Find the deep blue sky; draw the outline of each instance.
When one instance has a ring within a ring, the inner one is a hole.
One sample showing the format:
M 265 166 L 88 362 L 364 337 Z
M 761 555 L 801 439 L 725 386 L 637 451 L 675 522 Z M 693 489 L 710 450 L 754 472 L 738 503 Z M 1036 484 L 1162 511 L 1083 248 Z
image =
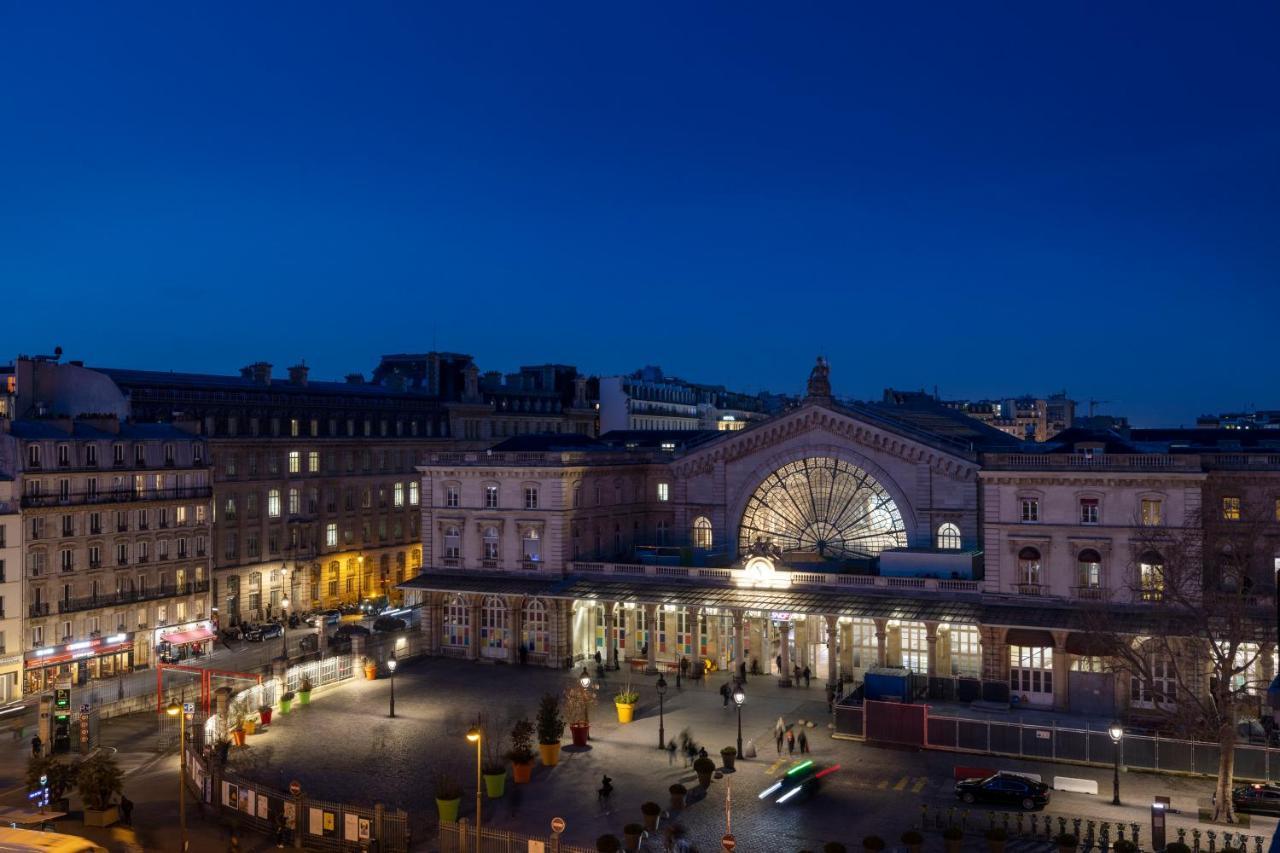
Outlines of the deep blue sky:
M 1280 298 L 1280 9 L 1276 4 L 623 4 L 27 3 L 0 4 L 0 287 L 6 319 L 2 356 L 53 349 L 98 364 L 228 372 L 259 357 L 282 367 L 304 357 L 318 377 L 370 370 L 381 352 L 444 348 L 473 353 L 484 370 L 555 360 L 605 374 L 653 362 L 688 379 L 798 392 L 818 350 L 830 356 L 836 393 L 877 398 L 883 386 L 934 387 L 951 397 L 1057 390 L 1104 399 L 1139 423 L 1189 423 L 1200 411 L 1279 404 L 1275 334 Z

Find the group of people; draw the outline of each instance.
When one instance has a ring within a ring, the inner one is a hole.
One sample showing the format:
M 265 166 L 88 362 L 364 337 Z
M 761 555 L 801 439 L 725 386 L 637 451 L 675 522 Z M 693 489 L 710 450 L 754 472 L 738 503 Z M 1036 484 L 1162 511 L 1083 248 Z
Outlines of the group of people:
M 794 755 L 798 747 L 801 754 L 806 754 L 810 752 L 807 734 L 803 727 L 788 724 L 780 715 L 775 724 L 775 741 L 778 755 L 782 755 L 784 741 L 789 755 Z M 799 729 L 798 735 L 795 728 Z

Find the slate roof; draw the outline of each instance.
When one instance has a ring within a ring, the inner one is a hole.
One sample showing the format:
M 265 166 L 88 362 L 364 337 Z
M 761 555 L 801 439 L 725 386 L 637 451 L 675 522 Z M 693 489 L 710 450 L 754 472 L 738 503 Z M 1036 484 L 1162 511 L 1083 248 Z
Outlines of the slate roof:
M 423 391 L 411 388 L 395 389 L 381 384 L 309 380 L 306 385 L 295 384 L 286 378 L 272 378 L 269 385 L 250 377 L 240 376 L 109 368 L 92 368 L 106 375 L 124 389 L 142 386 L 200 390 L 217 390 L 250 394 L 262 393 L 304 395 L 330 394 L 351 396 L 412 398 L 432 401 L 438 398 Z
M 184 430 L 170 424 L 156 423 L 138 423 L 124 422 L 120 424 L 119 433 L 105 430 L 85 421 L 74 420 L 70 434 L 55 421 L 32 419 L 21 419 L 11 422 L 10 435 L 21 440 L 185 440 L 190 441 L 203 440 L 200 436 Z

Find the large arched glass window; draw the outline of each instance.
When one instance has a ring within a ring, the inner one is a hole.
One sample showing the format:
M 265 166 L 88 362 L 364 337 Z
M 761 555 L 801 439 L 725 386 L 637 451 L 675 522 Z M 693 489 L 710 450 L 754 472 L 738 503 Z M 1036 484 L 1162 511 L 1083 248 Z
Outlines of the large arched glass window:
M 692 527 L 692 536 L 694 548 L 709 549 L 713 546 L 713 530 L 712 525 L 709 519 L 705 517 L 699 517 L 694 520 Z
M 787 464 L 766 477 L 749 500 L 740 527 L 738 548 L 744 552 L 760 540 L 774 543 L 784 552 L 806 552 L 830 559 L 865 558 L 875 556 L 887 548 L 906 547 L 908 543 L 902 515 L 886 488 L 866 471 L 845 461 L 827 457 L 811 457 Z
M 507 639 L 507 608 L 506 603 L 502 598 L 495 596 L 489 596 L 484 599 L 481 611 L 480 641 L 483 652 L 489 656 L 501 656 L 497 653 L 505 651 Z
M 549 652 L 547 607 L 540 599 L 532 599 L 526 603 L 523 613 L 523 620 L 522 643 L 527 650 L 532 653 L 544 654 Z
M 1018 558 L 1019 578 L 1018 583 L 1026 589 L 1023 591 L 1035 593 L 1042 582 L 1041 561 L 1041 554 L 1035 547 L 1024 547 L 1019 551 Z
M 482 536 L 483 546 L 483 555 L 485 559 L 494 560 L 499 559 L 499 535 L 496 527 L 490 526 L 484 528 Z
M 1140 594 L 1141 599 L 1145 601 L 1159 601 L 1163 599 L 1165 583 L 1165 573 L 1162 555 L 1153 550 L 1147 550 L 1139 558 L 1138 567 Z
M 936 542 L 937 548 L 947 550 L 959 550 L 961 547 L 961 537 L 959 527 L 953 523 L 948 522 L 940 525 L 937 531 Z
M 1082 594 L 1091 595 L 1101 590 L 1102 584 L 1101 579 L 1102 563 L 1101 556 L 1097 550 L 1091 549 L 1084 549 L 1079 552 L 1077 559 L 1077 586 Z
M 442 631 L 442 641 L 446 646 L 461 647 L 467 646 L 470 640 L 469 619 L 469 609 L 465 600 L 461 595 L 454 595 L 445 604 Z
M 460 543 L 461 539 L 459 527 L 451 525 L 445 528 L 444 533 L 444 557 L 448 559 L 458 559 L 460 556 Z

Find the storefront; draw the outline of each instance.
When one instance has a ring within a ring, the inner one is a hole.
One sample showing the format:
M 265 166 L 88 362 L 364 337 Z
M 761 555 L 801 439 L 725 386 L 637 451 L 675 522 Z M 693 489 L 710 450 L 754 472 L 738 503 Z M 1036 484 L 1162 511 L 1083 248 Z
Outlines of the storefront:
M 68 679 L 74 684 L 83 684 L 90 680 L 111 677 L 129 672 L 133 664 L 134 635 L 129 632 L 43 648 L 28 652 L 24 656 L 25 681 L 24 692 L 29 694 L 51 689 L 59 680 Z
M 204 656 L 211 651 L 211 645 L 216 633 L 213 622 L 208 619 L 175 626 L 168 626 L 154 630 L 154 643 L 157 660 L 163 663 L 180 663 L 187 660 Z

